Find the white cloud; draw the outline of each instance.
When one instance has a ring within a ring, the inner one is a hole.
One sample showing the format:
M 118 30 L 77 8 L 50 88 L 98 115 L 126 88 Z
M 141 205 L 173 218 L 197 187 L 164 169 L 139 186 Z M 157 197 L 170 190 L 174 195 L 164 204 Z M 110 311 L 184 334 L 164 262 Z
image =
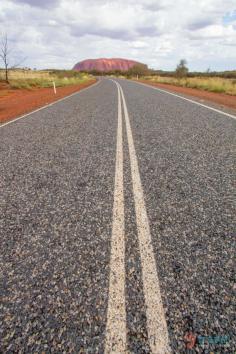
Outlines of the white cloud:
M 145 62 L 154 68 L 174 69 L 178 61 L 183 57 L 187 59 L 191 70 L 205 70 L 209 65 L 212 69 L 236 69 L 234 58 L 236 57 L 236 20 L 234 16 L 236 8 L 235 0 L 189 0 L 187 4 L 185 0 L 159 0 L 93 0 L 0 0 L 0 32 L 8 32 L 15 54 L 27 56 L 27 66 L 44 68 L 49 67 L 70 68 L 77 62 L 85 58 L 106 57 L 121 57 L 135 59 Z
M 232 25 L 224 26 L 220 24 L 216 24 L 218 25 L 213 25 L 207 26 L 196 31 L 190 34 L 190 37 L 194 39 L 202 39 L 200 40 L 209 39 L 217 39 L 224 38 L 228 39 L 230 38 L 232 39 L 236 34 L 234 29 Z

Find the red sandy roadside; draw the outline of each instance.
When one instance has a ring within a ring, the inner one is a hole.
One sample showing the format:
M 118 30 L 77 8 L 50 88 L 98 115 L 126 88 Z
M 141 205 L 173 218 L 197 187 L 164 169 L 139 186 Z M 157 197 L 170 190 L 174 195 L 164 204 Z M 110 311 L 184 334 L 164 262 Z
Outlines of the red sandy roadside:
M 225 107 L 230 108 L 236 109 L 236 96 L 233 96 L 221 93 L 215 93 L 207 91 L 196 89 L 177 86 L 169 84 L 157 83 L 152 82 L 147 80 L 138 80 L 138 82 L 140 82 L 156 87 L 172 91 L 178 93 L 192 96 L 202 100 L 212 102 Z
M 56 96 L 52 88 L 42 88 L 30 90 L 22 89 L 8 89 L 7 91 L 5 87 L 1 88 L 0 86 L 0 123 L 8 121 L 22 115 L 30 112 L 50 103 L 51 103 L 71 94 L 78 91 L 90 86 L 96 82 L 96 80 L 90 80 L 88 82 L 76 85 L 72 85 L 64 87 L 58 87 Z M 1 91 L 8 94 L 1 97 Z

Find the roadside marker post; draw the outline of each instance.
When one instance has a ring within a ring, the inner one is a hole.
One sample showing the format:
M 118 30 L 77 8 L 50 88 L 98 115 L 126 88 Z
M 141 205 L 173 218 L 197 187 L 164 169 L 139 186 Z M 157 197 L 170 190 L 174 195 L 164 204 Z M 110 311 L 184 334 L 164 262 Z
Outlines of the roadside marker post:
M 56 90 L 56 86 L 54 80 L 53 83 L 54 92 L 55 96 L 57 92 Z

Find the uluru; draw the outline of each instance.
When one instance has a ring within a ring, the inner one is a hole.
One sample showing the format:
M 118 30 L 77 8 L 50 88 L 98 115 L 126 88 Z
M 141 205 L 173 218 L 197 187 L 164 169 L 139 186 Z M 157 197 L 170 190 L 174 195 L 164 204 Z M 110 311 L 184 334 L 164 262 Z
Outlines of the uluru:
M 127 71 L 131 68 L 138 64 L 143 64 L 136 61 L 132 60 L 117 58 L 110 58 L 112 59 L 105 58 L 101 58 L 99 59 L 89 59 L 79 62 L 74 66 L 73 70 L 81 71 L 85 71 L 89 72 L 94 70 L 102 72 L 107 72 L 116 70 L 123 71 Z

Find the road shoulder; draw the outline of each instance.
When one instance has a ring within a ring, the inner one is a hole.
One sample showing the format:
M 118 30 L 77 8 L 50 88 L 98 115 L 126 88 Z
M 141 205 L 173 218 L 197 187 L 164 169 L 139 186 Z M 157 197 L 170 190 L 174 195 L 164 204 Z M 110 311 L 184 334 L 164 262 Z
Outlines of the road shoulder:
M 52 88 L 43 88 L 32 90 L 17 90 L 13 93 L 0 99 L 0 125 L 7 122 L 12 120 L 22 115 L 27 114 L 45 106 L 51 103 L 55 102 L 72 94 L 80 91 L 96 83 L 96 80 L 90 80 L 83 83 L 76 85 L 72 85 L 64 87 L 57 88 L 57 94 L 55 95 Z

